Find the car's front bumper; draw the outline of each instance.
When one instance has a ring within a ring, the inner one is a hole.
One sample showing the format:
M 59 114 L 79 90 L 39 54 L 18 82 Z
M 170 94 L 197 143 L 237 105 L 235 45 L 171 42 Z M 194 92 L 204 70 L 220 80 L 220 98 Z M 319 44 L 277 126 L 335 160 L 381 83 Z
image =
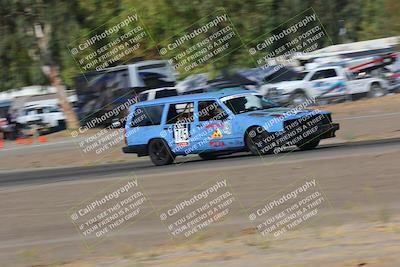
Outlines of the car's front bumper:
M 340 129 L 339 123 L 332 123 L 330 114 L 324 114 L 310 116 L 307 120 L 298 119 L 285 121 L 284 125 L 285 129 L 280 140 L 283 140 L 280 145 L 285 142 L 290 143 L 293 145 L 299 144 L 307 142 L 312 139 L 322 139 L 331 138 L 335 137 L 335 132 Z
M 391 92 L 396 92 L 400 90 L 400 78 L 396 78 L 396 79 L 390 82 L 388 87 L 388 91 Z

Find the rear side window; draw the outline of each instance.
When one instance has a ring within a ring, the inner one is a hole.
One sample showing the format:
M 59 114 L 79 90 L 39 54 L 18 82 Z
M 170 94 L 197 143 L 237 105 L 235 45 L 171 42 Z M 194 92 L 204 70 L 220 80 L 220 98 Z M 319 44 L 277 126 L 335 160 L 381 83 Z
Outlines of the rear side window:
M 199 121 L 222 120 L 227 120 L 228 116 L 226 112 L 216 101 L 212 100 L 208 101 L 199 101 L 198 107 L 198 111 Z
M 178 95 L 176 91 L 177 90 L 164 90 L 156 91 L 155 99 L 160 98 L 173 96 L 177 96 Z
M 137 108 L 134 113 L 131 123 L 131 127 L 140 127 L 145 126 L 160 125 L 164 107 L 164 105 L 156 105 L 158 106 L 141 107 Z
M 315 80 L 329 78 L 338 76 L 335 70 L 336 69 L 325 69 L 327 70 L 322 70 L 318 71 L 315 73 L 314 74 L 310 80 Z
M 194 108 L 194 103 L 192 102 L 186 102 L 184 103 L 170 104 L 168 112 L 167 120 L 167 124 L 183 123 L 187 123 L 195 121 L 194 120 L 193 116 Z

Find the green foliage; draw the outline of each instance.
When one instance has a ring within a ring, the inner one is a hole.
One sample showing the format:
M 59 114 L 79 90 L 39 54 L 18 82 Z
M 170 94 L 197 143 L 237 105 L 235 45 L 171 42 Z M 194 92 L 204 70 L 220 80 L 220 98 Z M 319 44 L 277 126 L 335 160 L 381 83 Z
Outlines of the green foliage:
M 10 0 L 1 0 L 0 5 L 0 91 L 32 84 L 48 84 L 47 78 L 43 75 L 41 68 L 47 60 L 40 52 L 34 32 L 34 25 L 38 23 L 51 25 L 51 32 L 49 42 L 49 50 L 52 58 L 60 67 L 63 80 L 68 87 L 73 87 L 73 77 L 81 71 L 66 46 L 74 41 L 88 35 L 101 25 L 119 16 L 126 16 L 134 7 L 156 43 L 147 42 L 137 55 L 146 58 L 158 58 L 157 44 L 179 33 L 197 20 L 209 15 L 222 7 L 226 10 L 241 38 L 239 45 L 246 43 L 261 35 L 269 32 L 279 25 L 308 8 L 313 7 L 334 43 L 346 41 L 355 41 L 396 35 L 400 34 L 400 18 L 398 14 L 400 7 L 400 1 L 396 0 L 257 0 L 148 0 L 144 1 L 122 0 L 26 0 L 22 1 Z M 226 68 L 250 66 L 255 66 L 244 47 L 208 66 L 204 66 L 201 70 L 213 72 L 222 67 Z M 339 20 L 343 20 L 347 30 L 346 36 L 339 40 Z

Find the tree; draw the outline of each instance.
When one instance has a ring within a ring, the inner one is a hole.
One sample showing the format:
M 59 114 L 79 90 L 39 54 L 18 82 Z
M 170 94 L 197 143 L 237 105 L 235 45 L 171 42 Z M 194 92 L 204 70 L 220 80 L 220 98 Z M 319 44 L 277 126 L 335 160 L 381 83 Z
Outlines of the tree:
M 270 32 L 279 25 L 308 8 L 313 7 L 333 42 L 339 43 L 339 21 L 342 20 L 346 28 L 346 40 L 356 41 L 400 34 L 399 0 L 255 0 L 148 0 L 144 1 L 134 0 L 61 0 L 57 1 L 45 0 L 1 0 L 0 5 L 0 60 L 2 65 L 0 69 L 0 91 L 35 84 L 47 85 L 51 82 L 49 76 L 44 75 L 41 70 L 43 65 L 49 65 L 49 61 L 42 56 L 44 50 L 39 48 L 34 26 L 39 25 L 44 29 L 49 26 L 47 40 L 48 46 L 46 50 L 59 73 L 59 82 L 68 87 L 74 87 L 73 77 L 80 73 L 79 67 L 66 47 L 76 40 L 87 36 L 93 30 L 115 18 L 126 16 L 135 8 L 154 40 L 148 38 L 134 56 L 152 59 L 159 57 L 157 49 L 161 42 L 179 33 L 200 19 L 212 14 L 219 8 L 224 8 L 244 43 L 248 43 L 258 37 Z M 241 48 L 208 66 L 203 66 L 193 71 L 206 71 L 210 69 L 245 67 L 253 67 L 254 63 L 245 48 Z
M 32 24 L 37 42 L 37 46 L 39 49 L 39 54 L 41 59 L 44 64 L 42 68 L 44 72 L 49 78 L 51 85 L 56 88 L 60 106 L 64 113 L 67 125 L 70 128 L 78 128 L 80 124 L 78 119 L 70 103 L 66 92 L 66 88 L 62 81 L 60 77 L 60 64 L 57 60 L 58 53 L 52 53 L 50 46 L 50 41 L 54 32 L 53 30 L 55 26 L 52 21 L 46 20 L 46 16 L 43 15 L 42 10 L 43 7 L 40 1 L 38 1 L 39 8 L 36 9 L 37 13 L 33 15 L 33 20 Z

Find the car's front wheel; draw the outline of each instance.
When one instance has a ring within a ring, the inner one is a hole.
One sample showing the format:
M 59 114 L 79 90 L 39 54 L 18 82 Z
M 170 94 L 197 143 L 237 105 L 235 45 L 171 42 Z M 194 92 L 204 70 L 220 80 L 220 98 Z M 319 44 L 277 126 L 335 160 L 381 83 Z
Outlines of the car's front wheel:
M 268 134 L 265 130 L 265 129 L 259 126 L 260 127 L 253 127 L 249 129 L 246 131 L 245 142 L 248 150 L 254 155 L 261 155 L 270 153 L 270 150 L 264 140 L 264 139 Z
M 170 164 L 173 162 L 175 157 L 171 151 L 168 145 L 164 140 L 160 139 L 154 139 L 149 143 L 148 150 L 151 161 L 158 166 Z

